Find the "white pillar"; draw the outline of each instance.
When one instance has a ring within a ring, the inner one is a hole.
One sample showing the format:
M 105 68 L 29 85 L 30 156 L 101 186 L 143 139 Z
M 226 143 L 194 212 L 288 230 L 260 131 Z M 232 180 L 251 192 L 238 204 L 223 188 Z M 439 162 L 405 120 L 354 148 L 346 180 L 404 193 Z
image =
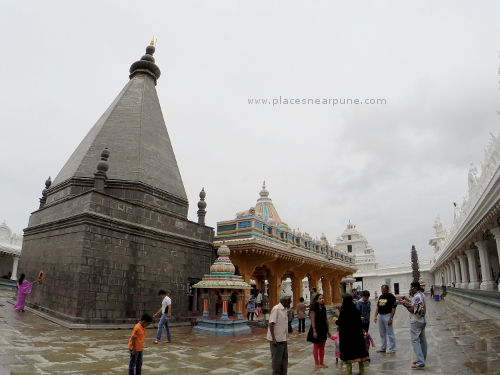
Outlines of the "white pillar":
M 14 258 L 13 256 L 13 267 L 11 273 L 12 273 L 11 280 L 15 280 L 17 279 L 18 263 L 20 258 L 15 256 Z
M 496 248 L 499 261 L 500 263 L 500 227 L 497 227 L 489 230 L 493 234 L 496 241 Z M 500 292 L 500 284 L 499 282 L 498 289 Z
M 450 264 L 446 264 L 445 269 L 446 270 L 447 286 L 450 287 L 452 286 L 452 282 L 451 271 Z
M 475 249 L 469 249 L 464 251 L 466 253 L 469 266 L 469 272 L 470 276 L 469 289 L 479 289 L 480 285 L 480 283 L 478 280 L 477 267 L 475 255 L 476 251 Z
M 458 259 L 453 259 L 452 262 L 453 262 L 456 278 L 456 287 L 461 289 L 462 285 L 460 270 L 459 261 Z
M 466 265 L 467 259 L 466 261 L 467 256 L 464 254 L 462 254 L 458 256 L 460 263 L 462 278 L 462 288 L 467 289 L 469 288 L 469 283 L 467 269 L 467 263 Z
M 451 285 L 452 287 L 456 287 L 456 279 L 455 268 L 453 262 L 454 261 L 450 261 L 449 265 L 451 277 Z
M 487 240 L 483 240 L 475 242 L 475 245 L 478 247 L 480 260 L 482 277 L 482 281 L 480 287 L 481 290 L 492 290 L 497 289 L 497 285 L 493 278 L 491 268 L 490 260 L 488 255 L 487 246 Z

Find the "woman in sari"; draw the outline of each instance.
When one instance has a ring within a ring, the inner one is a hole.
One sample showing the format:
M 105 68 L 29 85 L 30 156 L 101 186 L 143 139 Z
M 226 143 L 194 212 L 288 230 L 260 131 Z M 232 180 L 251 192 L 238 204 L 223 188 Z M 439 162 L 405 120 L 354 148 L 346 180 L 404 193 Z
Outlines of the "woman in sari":
M 21 311 L 24 312 L 25 303 L 26 297 L 31 291 L 33 285 L 34 284 L 25 279 L 25 275 L 26 274 L 22 273 L 18 281 L 17 287 L 18 291 L 18 294 L 16 303 L 13 308 L 17 311 Z

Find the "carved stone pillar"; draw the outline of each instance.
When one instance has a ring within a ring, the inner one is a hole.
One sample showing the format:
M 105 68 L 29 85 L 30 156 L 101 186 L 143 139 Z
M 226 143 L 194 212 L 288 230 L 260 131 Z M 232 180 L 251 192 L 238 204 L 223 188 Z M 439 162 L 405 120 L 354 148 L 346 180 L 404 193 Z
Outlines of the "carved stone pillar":
M 243 319 L 243 312 L 242 314 L 243 308 L 243 304 L 244 294 L 240 292 L 237 297 L 236 314 L 237 318 L 239 319 Z
M 203 306 L 203 317 L 208 317 L 209 315 L 209 294 L 210 293 L 206 292 L 202 294 Z M 226 314 L 227 316 L 227 311 Z
M 18 265 L 20 257 L 13 257 L 13 265 L 11 273 L 12 273 L 11 278 L 11 280 L 16 280 L 17 278 Z
M 269 277 L 268 282 L 268 290 L 270 305 L 270 309 L 276 305 L 279 301 L 279 289 L 281 286 L 281 277 L 277 277 L 273 275 Z
M 222 311 L 221 318 L 224 319 L 228 319 L 229 317 L 228 313 L 229 309 L 229 305 L 231 296 L 231 291 L 229 290 L 222 290 L 221 292 L 222 306 Z
M 321 279 L 323 294 L 324 295 L 325 305 L 327 308 L 331 308 L 332 305 L 331 288 L 330 289 L 331 280 L 325 277 Z
M 498 288 L 496 283 L 493 279 L 490 260 L 488 255 L 487 246 L 487 240 L 479 241 L 475 242 L 475 244 L 478 247 L 481 267 L 482 281 L 480 287 L 481 290 L 493 290 Z
M 333 303 L 335 304 L 340 303 L 342 302 L 342 298 L 340 290 L 340 283 L 341 277 L 339 276 L 337 276 L 333 278 L 332 285 Z
M 450 273 L 451 277 L 451 285 L 452 287 L 456 287 L 456 278 L 455 269 L 454 265 L 452 261 L 450 261 L 449 264 Z
M 497 255 L 500 263 L 500 227 L 495 227 L 497 228 L 490 229 L 490 231 L 494 236 L 496 243 L 496 245 Z M 498 289 L 500 292 L 500 284 L 499 282 Z
M 446 286 L 451 286 L 451 278 L 450 269 L 448 264 L 447 263 L 444 267 L 446 279 Z
M 441 267 L 440 272 L 441 272 L 442 282 L 441 286 L 446 286 L 447 284 L 447 276 L 445 267 Z
M 460 269 L 459 261 L 458 259 L 454 259 L 452 260 L 454 267 L 456 279 L 455 282 L 456 282 L 456 286 L 457 288 L 461 288 L 462 286 L 461 276 Z
M 469 289 L 479 289 L 480 285 L 480 282 L 478 281 L 477 266 L 476 258 L 475 257 L 476 249 L 467 249 L 469 250 L 465 250 L 467 257 L 469 268 L 470 281 L 469 284 Z
M 469 283 L 467 269 L 467 258 L 465 254 L 462 254 L 458 256 L 460 264 L 461 271 L 462 281 L 461 287 L 464 289 L 468 289 L 469 287 Z
M 300 277 L 295 275 L 291 278 L 292 288 L 292 295 L 293 299 L 292 304 L 293 308 L 300 302 L 300 298 L 302 293 L 302 281 Z

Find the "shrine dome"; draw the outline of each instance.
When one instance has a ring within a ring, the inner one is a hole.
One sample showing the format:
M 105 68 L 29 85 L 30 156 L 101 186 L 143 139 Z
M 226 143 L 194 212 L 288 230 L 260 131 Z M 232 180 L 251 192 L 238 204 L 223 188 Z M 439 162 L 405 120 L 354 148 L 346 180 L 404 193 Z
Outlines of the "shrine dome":
M 276 224 L 273 225 L 281 224 L 281 220 L 274 206 L 272 201 L 269 197 L 269 191 L 266 189 L 265 180 L 262 186 L 262 190 L 259 193 L 260 197 L 257 201 L 255 208 L 255 215 L 259 216 L 263 218 L 268 221 L 272 219 Z
M 347 227 L 342 234 L 342 237 L 346 235 L 350 235 L 357 234 L 358 236 L 359 232 L 354 228 L 357 226 L 353 225 L 349 220 Z

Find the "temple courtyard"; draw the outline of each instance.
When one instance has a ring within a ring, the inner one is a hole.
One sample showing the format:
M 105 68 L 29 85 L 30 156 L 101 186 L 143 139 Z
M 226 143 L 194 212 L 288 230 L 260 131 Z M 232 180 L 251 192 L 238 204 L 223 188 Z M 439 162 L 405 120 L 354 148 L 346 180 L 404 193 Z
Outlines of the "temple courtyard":
M 0 375 L 69 374 L 89 374 L 110 375 L 127 373 L 129 357 L 127 347 L 130 330 L 69 330 L 38 316 L 28 309 L 23 313 L 15 312 L 11 301 L 14 294 L 12 290 L 0 289 Z M 397 309 L 395 325 L 398 352 L 394 355 L 375 353 L 380 344 L 377 325 L 372 323 L 371 332 L 377 347 L 370 350 L 371 362 L 367 367 L 366 374 L 392 374 L 397 375 L 414 373 L 441 374 L 500 374 L 500 322 L 496 320 L 475 321 L 458 313 L 444 301 L 429 301 L 427 334 L 429 349 L 426 369 L 410 370 L 414 357 L 410 341 L 409 314 L 402 308 Z M 192 333 L 189 326 L 172 327 L 172 344 L 152 344 L 157 329 L 148 329 L 144 353 L 143 374 L 271 374 L 269 348 L 264 328 L 253 328 L 252 334 L 226 338 Z M 312 356 L 312 345 L 306 342 L 306 335 L 293 332 L 289 344 L 289 374 L 345 374 L 344 368 L 335 365 L 333 341 L 328 340 L 325 361 L 330 367 L 326 369 L 315 369 Z

